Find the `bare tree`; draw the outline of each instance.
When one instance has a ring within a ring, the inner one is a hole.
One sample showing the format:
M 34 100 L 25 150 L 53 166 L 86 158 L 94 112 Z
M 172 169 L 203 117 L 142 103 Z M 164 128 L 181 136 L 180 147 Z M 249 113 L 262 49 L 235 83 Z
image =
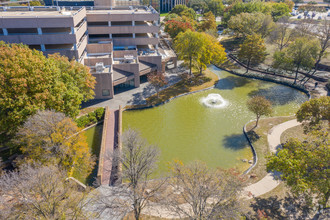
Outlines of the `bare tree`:
M 312 74 L 310 75 L 312 76 L 315 74 L 322 59 L 328 55 L 327 50 L 330 46 L 330 20 L 324 19 L 320 25 L 315 25 L 315 30 L 313 33 L 313 35 L 317 37 L 319 40 L 320 46 L 320 50 L 317 57 L 315 64 L 314 70 Z M 303 82 L 307 77 L 307 79 L 304 83 L 304 84 L 308 82 L 311 77 L 310 77 L 307 76 L 302 79 Z
M 64 217 L 70 219 L 85 219 L 92 214 L 87 212 L 83 209 L 89 201 L 86 196 L 88 191 L 83 192 L 78 190 L 78 186 L 67 180 L 66 174 L 54 166 L 46 167 L 44 166 L 36 168 L 30 166 L 22 166 L 19 172 L 15 171 L 4 174 L 0 178 L 0 219 L 61 219 Z
M 186 166 L 179 162 L 175 162 L 172 168 L 172 176 L 170 181 L 173 191 L 166 196 L 166 203 L 169 210 L 177 213 L 182 218 L 187 218 L 196 220 L 209 219 L 236 219 L 240 217 L 239 193 L 241 192 L 243 185 L 243 181 L 236 175 L 232 172 L 220 170 L 213 170 L 207 167 L 204 163 L 198 162 L 194 162 Z
M 154 171 L 159 158 L 160 152 L 157 147 L 147 144 L 145 140 L 141 138 L 139 133 L 137 131 L 129 129 L 122 136 L 122 151 L 116 151 L 112 157 L 113 163 L 121 164 L 122 168 L 122 172 L 118 174 L 123 180 L 124 184 L 113 187 L 105 191 L 98 202 L 104 205 L 100 205 L 103 212 L 108 212 L 109 215 L 126 215 L 127 213 L 132 211 L 136 220 L 140 219 L 141 212 L 148 204 L 152 200 L 157 200 L 163 188 L 167 178 L 151 180 Z
M 275 29 L 270 34 L 269 38 L 270 42 L 276 44 L 280 51 L 284 48 L 288 46 L 291 41 L 293 41 L 296 36 L 296 33 L 290 28 L 290 24 L 288 21 L 288 17 L 282 17 L 277 21 Z

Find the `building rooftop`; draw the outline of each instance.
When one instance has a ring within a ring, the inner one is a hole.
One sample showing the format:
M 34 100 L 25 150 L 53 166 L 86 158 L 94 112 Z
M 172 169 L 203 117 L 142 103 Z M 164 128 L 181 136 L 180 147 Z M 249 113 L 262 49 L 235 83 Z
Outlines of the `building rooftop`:
M 36 7 L 32 10 L 31 11 L 29 7 L 0 7 L 0 17 L 51 17 L 57 16 L 62 17 L 71 17 L 73 16 L 81 10 L 84 9 L 81 7 L 80 9 L 76 9 L 68 10 L 63 8 L 49 7 Z

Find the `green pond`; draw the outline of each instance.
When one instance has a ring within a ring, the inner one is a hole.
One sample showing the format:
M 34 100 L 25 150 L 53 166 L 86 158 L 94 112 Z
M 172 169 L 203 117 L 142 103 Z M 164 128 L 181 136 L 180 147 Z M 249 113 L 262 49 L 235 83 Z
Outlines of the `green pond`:
M 243 125 L 250 120 L 256 118 L 253 114 L 247 110 L 246 103 L 249 98 L 256 95 L 260 95 L 264 96 L 272 102 L 274 107 L 274 111 L 273 116 L 288 115 L 294 114 L 301 104 L 308 99 L 304 93 L 289 87 L 263 81 L 250 79 L 236 76 L 212 66 L 211 65 L 210 70 L 217 74 L 220 78 L 216 88 L 177 98 L 166 104 L 151 109 L 125 111 L 123 114 L 123 126 L 124 130 L 130 128 L 139 130 L 144 138 L 151 144 L 157 145 L 161 151 L 161 157 L 158 167 L 157 173 L 160 174 L 168 170 L 168 163 L 176 159 L 180 160 L 185 163 L 195 160 L 201 160 L 211 167 L 232 168 L 234 167 L 242 171 L 246 170 L 249 166 L 247 162 L 242 162 L 242 159 L 254 159 L 251 150 L 242 132 Z M 203 100 L 210 94 L 209 98 L 221 96 L 224 100 L 217 101 Z M 220 104 L 219 108 L 215 108 L 213 105 Z M 208 107 L 204 104 L 210 104 L 213 107 Z

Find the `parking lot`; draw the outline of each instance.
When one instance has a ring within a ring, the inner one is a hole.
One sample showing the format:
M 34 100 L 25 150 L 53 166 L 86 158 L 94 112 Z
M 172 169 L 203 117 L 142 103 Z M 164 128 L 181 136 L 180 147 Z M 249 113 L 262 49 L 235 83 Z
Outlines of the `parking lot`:
M 291 12 L 292 17 L 290 18 L 295 19 L 302 19 L 306 18 L 316 20 L 323 20 L 325 19 L 330 20 L 330 10 L 329 10 L 325 12 L 315 12 L 309 11 L 302 12 L 294 9 L 292 13 Z

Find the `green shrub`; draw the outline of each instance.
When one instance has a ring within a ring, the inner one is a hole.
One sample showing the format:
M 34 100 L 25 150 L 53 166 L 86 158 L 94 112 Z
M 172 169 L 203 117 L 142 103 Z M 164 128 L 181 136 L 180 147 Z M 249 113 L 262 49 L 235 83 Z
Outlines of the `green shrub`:
M 96 123 L 104 118 L 104 108 L 99 108 L 94 111 L 89 113 L 86 115 L 80 117 L 75 120 L 77 124 L 77 126 L 81 128 L 86 127 L 95 123 Z
M 77 124 L 78 127 L 86 127 L 89 123 L 90 122 L 88 117 L 89 116 L 85 115 L 83 116 L 82 116 L 78 118 L 75 120 Z
M 96 115 L 96 117 L 98 121 L 103 119 L 104 117 L 105 109 L 101 107 L 102 108 L 99 108 L 94 111 Z

